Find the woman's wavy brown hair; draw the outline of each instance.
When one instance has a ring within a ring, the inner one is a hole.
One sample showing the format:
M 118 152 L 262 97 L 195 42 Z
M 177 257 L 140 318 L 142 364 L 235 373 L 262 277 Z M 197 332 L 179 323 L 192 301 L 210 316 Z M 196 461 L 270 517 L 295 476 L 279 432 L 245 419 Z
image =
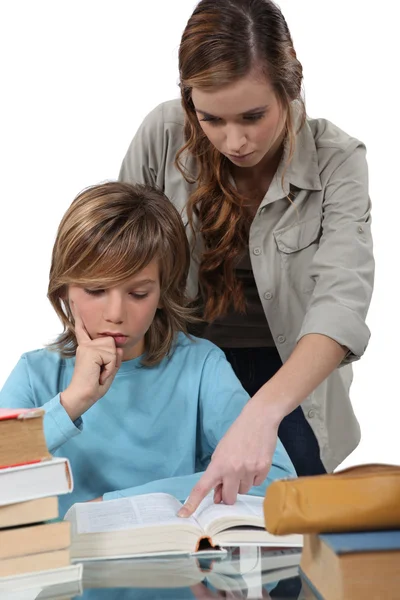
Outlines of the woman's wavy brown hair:
M 77 346 L 73 316 L 69 305 L 67 292 L 69 285 L 92 286 L 107 288 L 124 282 L 142 270 L 154 259 L 158 260 L 161 287 L 160 306 L 148 331 L 145 335 L 145 351 L 142 363 L 149 366 L 156 364 L 169 354 L 177 331 L 187 333 L 187 323 L 194 321 L 191 310 L 187 308 L 185 290 L 190 260 L 190 251 L 182 220 L 178 212 L 163 193 L 149 186 L 115 182 L 109 182 L 88 188 L 78 195 L 61 220 L 53 249 L 48 290 L 48 298 L 64 326 L 64 331 L 50 347 L 65 357 L 75 356 Z
M 232 84 L 255 70 L 262 73 L 270 81 L 282 107 L 287 109 L 286 132 L 285 142 L 289 148 L 286 168 L 293 155 L 296 132 L 289 106 L 292 101 L 297 100 L 301 109 L 300 128 L 305 121 L 305 106 L 301 95 L 302 85 L 302 67 L 296 56 L 288 26 L 279 8 L 270 0 L 201 0 L 189 20 L 183 34 L 179 50 L 179 68 L 182 105 L 185 112 L 184 132 L 186 143 L 177 154 L 176 165 L 186 180 L 197 185 L 188 202 L 187 210 L 190 223 L 194 231 L 193 218 L 197 217 L 200 232 L 205 243 L 199 270 L 199 279 L 205 302 L 204 317 L 207 322 L 225 314 L 232 302 L 235 310 L 244 311 L 245 306 L 243 290 L 235 277 L 234 263 L 247 247 L 249 215 L 243 209 L 244 200 L 229 180 L 229 161 L 209 141 L 202 130 L 197 118 L 191 96 L 192 88 L 207 89 Z M 182 155 L 186 150 L 196 158 L 198 169 L 195 180 L 185 169 Z

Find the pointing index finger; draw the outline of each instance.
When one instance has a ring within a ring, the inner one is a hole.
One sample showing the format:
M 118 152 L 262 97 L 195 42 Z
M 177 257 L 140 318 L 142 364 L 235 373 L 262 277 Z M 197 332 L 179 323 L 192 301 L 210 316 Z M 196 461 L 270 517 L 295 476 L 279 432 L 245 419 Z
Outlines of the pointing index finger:
M 220 482 L 220 478 L 215 478 L 215 476 L 206 471 L 203 475 L 198 482 L 191 491 L 190 495 L 182 508 L 177 513 L 179 517 L 187 517 L 191 516 L 198 507 L 201 502 L 214 487 L 216 485 Z M 211 464 L 208 468 L 210 469 Z

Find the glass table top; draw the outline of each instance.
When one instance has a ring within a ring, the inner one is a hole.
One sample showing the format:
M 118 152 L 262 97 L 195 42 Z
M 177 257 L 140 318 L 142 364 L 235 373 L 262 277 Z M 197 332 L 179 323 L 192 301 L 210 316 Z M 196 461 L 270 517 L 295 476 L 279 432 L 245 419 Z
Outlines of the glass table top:
M 223 598 L 241 599 L 275 598 L 300 600 L 314 597 L 302 584 L 298 571 L 300 551 L 289 549 L 286 553 L 259 546 L 244 546 L 230 549 L 223 555 L 153 557 L 83 562 L 82 580 L 34 589 L 0 591 L 0 599 L 15 600 L 106 600 L 196 599 L 207 600 Z

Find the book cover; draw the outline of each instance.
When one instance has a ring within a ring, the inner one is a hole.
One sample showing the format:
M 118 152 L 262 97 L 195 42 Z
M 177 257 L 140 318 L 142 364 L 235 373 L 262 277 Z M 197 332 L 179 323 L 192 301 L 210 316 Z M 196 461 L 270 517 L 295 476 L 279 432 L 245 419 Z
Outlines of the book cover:
M 69 548 L 71 543 L 70 528 L 69 523 L 65 521 L 60 522 L 33 524 L 0 530 L 0 560 L 16 557 L 25 556 Z
M 54 496 L 71 492 L 73 488 L 73 480 L 71 468 L 68 459 L 55 457 L 50 460 L 21 466 L 5 468 L 0 470 L 0 506 L 51 496 Z
M 70 596 L 79 595 L 82 591 L 82 576 L 83 568 L 82 564 L 78 564 L 59 568 L 20 574 L 16 576 L 0 577 L 0 595 L 9 593 L 13 591 L 36 588 L 47 589 L 52 592 L 55 586 L 67 586 L 71 584 L 75 584 L 74 590 L 76 593 Z
M 46 412 L 42 409 L 32 408 L 33 409 L 15 408 L 0 408 L 0 421 L 4 420 L 15 419 L 24 419 L 35 418 L 43 416 Z
M 382 531 L 349 532 L 343 533 L 319 534 L 320 539 L 326 544 L 338 555 L 363 552 L 374 552 L 394 550 L 400 550 L 400 530 L 386 530 Z
M 48 451 L 44 433 L 43 422 L 45 411 L 42 409 L 18 409 L 0 408 L 0 469 L 34 463 L 51 459 L 52 455 Z
M 0 507 L 0 530 L 9 527 L 19 526 L 32 523 L 38 523 L 56 519 L 59 515 L 58 497 L 54 496 L 7 505 Z

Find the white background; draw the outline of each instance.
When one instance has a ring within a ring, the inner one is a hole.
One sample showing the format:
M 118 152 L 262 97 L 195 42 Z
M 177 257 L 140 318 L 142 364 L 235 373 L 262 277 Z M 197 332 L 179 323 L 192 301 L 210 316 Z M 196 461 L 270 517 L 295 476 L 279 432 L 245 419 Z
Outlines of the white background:
M 22 352 L 43 346 L 59 332 L 59 324 L 45 296 L 51 251 L 58 222 L 77 193 L 86 186 L 117 177 L 120 164 L 131 139 L 144 116 L 160 102 L 178 96 L 177 52 L 181 34 L 195 4 L 194 0 L 116 0 L 102 1 L 6 0 L 0 3 L 0 91 L 0 162 L 1 174 L 0 253 L 1 267 L 0 290 L 0 387 Z M 327 118 L 367 144 L 377 270 L 375 294 L 367 320 L 373 335 L 365 357 L 356 365 L 351 397 L 364 434 L 359 448 L 342 465 L 370 461 L 400 462 L 398 364 L 398 344 L 400 337 L 398 289 L 400 221 L 398 177 L 400 173 L 398 143 L 400 138 L 398 99 L 394 92 L 399 72 L 398 34 L 392 1 L 383 0 L 379 3 L 364 1 L 281 0 L 280 5 L 288 22 L 305 76 L 306 105 L 310 116 Z

